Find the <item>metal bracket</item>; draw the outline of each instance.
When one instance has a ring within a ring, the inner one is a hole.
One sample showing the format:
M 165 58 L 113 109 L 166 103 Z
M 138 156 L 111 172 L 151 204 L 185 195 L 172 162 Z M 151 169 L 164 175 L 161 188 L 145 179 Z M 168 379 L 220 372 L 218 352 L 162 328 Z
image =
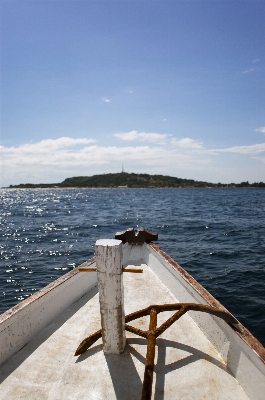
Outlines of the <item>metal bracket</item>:
M 122 268 L 122 272 L 139 273 L 143 273 L 143 269 L 141 268 Z M 97 268 L 95 267 L 78 267 L 78 272 L 96 272 L 97 270 Z
M 157 241 L 158 239 L 158 234 L 159 233 L 150 231 L 145 228 L 140 228 L 138 232 L 136 233 L 135 234 L 134 228 L 129 228 L 126 230 L 121 232 L 117 232 L 115 236 L 115 239 L 117 239 L 121 240 L 124 245 L 127 241 L 127 243 L 132 244 L 138 244 L 149 243 L 153 241 Z

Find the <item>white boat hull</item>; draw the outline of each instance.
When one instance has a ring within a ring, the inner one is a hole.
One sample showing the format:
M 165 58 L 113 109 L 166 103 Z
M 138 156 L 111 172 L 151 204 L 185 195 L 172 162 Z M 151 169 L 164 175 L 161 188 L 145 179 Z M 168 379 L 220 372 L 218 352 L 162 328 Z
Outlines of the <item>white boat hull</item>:
M 96 273 L 79 273 L 75 269 L 0 316 L 1 372 L 1 398 L 6 399 L 117 399 L 137 399 L 141 397 L 141 384 L 143 377 L 146 346 L 146 340 L 126 331 L 127 345 L 122 355 L 103 355 L 101 339 L 79 358 L 74 357 L 74 353 L 80 341 L 101 328 Z M 246 399 L 265 400 L 265 349 L 241 324 L 237 324 L 237 330 L 218 317 L 199 312 L 189 312 L 173 325 L 157 339 L 157 351 L 153 395 L 155 399 Z M 125 313 L 128 314 L 153 304 L 184 302 L 207 304 L 224 311 L 224 307 L 171 258 L 153 244 L 134 245 L 124 244 L 123 249 L 123 265 L 140 266 L 144 269 L 143 274 L 124 274 L 125 300 Z M 142 328 L 148 323 L 147 319 L 143 318 L 134 323 Z M 158 315 L 162 322 L 168 318 L 169 312 Z M 95 258 L 86 262 L 84 266 L 95 266 Z

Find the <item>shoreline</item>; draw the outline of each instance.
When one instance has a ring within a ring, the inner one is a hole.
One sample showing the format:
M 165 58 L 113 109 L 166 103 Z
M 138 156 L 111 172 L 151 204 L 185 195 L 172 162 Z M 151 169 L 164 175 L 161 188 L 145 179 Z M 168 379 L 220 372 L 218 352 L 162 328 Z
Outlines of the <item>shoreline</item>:
M 175 187 L 171 186 L 157 186 L 153 187 L 145 186 L 141 187 L 137 186 L 133 187 L 134 186 L 127 187 L 111 186 L 107 187 L 103 186 L 94 187 L 80 186 L 73 186 L 69 187 L 65 186 L 65 187 L 52 186 L 44 187 L 40 186 L 34 187 L 27 186 L 23 187 L 16 186 L 8 187 L 1 187 L 0 190 L 18 190 L 16 189 L 22 190 L 33 189 L 31 190 L 40 189 L 60 189 L 58 190 L 67 189 L 122 189 L 264 189 L 265 185 L 263 186 L 226 186 L 228 185 L 221 186 L 215 185 L 217 186 L 179 186 Z

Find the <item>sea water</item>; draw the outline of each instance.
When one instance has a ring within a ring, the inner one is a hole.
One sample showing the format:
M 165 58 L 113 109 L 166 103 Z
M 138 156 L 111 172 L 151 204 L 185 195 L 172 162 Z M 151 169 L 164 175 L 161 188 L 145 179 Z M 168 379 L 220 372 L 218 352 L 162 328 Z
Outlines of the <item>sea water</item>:
M 112 189 L 0 189 L 1 238 L 0 243 L 1 256 L 0 277 L 0 312 L 3 312 L 65 273 L 93 256 L 95 240 L 102 238 L 113 238 L 116 232 L 132 227 L 136 229 L 143 226 L 159 233 L 158 245 L 181 265 L 233 314 L 265 345 L 265 189 L 191 188 L 174 189 L 168 188 L 154 188 L 140 189 L 118 188 Z

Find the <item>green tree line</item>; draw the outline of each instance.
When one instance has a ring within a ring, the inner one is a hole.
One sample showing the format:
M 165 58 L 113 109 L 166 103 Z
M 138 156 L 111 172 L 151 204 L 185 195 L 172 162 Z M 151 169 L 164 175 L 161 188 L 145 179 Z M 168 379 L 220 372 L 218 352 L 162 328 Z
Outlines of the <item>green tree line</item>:
M 125 187 L 137 188 L 158 187 L 168 187 L 172 188 L 189 187 L 261 187 L 265 188 L 265 183 L 261 182 L 258 182 L 251 184 L 247 181 L 247 182 L 225 184 L 217 183 L 218 184 L 206 182 L 161 175 L 157 175 L 141 174 L 121 172 L 122 173 L 113 173 L 90 176 L 82 176 L 67 178 L 62 183 L 44 184 L 33 184 L 29 183 L 16 185 L 10 185 L 9 188 L 49 188 L 53 187 L 64 188 L 70 187 L 95 188 L 113 188 L 122 186 Z

